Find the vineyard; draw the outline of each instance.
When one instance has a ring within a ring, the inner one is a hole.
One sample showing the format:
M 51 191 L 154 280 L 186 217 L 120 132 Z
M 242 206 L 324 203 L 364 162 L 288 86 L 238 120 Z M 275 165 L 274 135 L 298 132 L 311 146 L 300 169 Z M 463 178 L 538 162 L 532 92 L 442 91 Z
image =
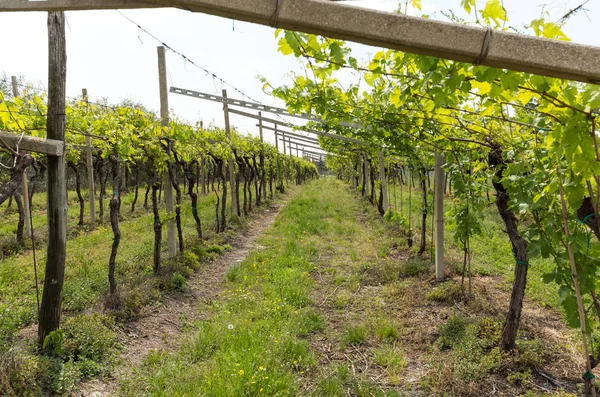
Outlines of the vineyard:
M 596 395 L 595 372 L 600 360 L 600 302 L 596 289 L 600 264 L 600 153 L 596 120 L 600 112 L 599 48 L 570 43 L 564 29 L 585 3 L 558 18 L 548 12 L 519 31 L 510 25 L 503 1 L 461 0 L 461 10 L 444 14 L 448 22 L 432 21 L 421 13 L 421 0 L 401 1 L 395 15 L 320 0 L 298 0 L 296 5 L 249 0 L 245 5 L 174 0 L 171 6 L 273 26 L 280 55 L 295 58 L 302 73 L 291 72 L 285 85 L 268 76 L 258 76 L 264 92 L 285 106 L 267 106 L 234 89 L 244 100 L 168 85 L 166 51 L 199 66 L 126 17 L 157 42 L 159 114 L 132 100 L 117 104 L 90 101 L 86 88 L 78 98 L 66 98 L 65 10 L 122 8 L 121 0 L 76 5 L 60 0 L 39 4 L 13 0 L 0 11 L 48 10 L 49 84 L 45 91 L 15 77 L 0 79 L 0 212 L 0 395 L 357 396 Z M 173 95 L 222 105 L 224 126 L 185 123 L 168 104 Z M 247 136 L 230 124 L 230 114 L 257 123 Z M 364 60 L 350 41 L 385 46 Z M 381 26 L 405 26 L 402 39 L 390 38 Z M 361 33 L 340 21 L 348 19 L 372 30 Z M 128 8 L 165 6 L 159 2 L 124 5 Z M 458 46 L 446 38 L 465 38 Z M 427 27 L 431 36 L 416 35 Z

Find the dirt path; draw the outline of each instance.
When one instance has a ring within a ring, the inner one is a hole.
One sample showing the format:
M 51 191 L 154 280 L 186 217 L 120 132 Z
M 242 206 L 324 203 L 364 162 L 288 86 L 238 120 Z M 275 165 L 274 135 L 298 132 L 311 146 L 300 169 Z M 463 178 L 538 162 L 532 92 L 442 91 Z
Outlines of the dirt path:
M 210 304 L 216 298 L 223 289 L 223 281 L 228 270 L 237 263 L 243 261 L 252 249 L 261 248 L 255 243 L 258 239 L 274 221 L 282 208 L 287 202 L 287 197 L 283 202 L 279 202 L 268 207 L 251 220 L 247 231 L 243 232 L 236 236 L 231 243 L 232 249 L 211 263 L 205 265 L 186 282 L 186 291 L 181 293 L 173 293 L 165 296 L 160 304 L 148 308 L 140 315 L 139 319 L 126 325 L 122 331 L 122 342 L 125 348 L 120 357 L 122 364 L 117 370 L 114 377 L 106 381 L 94 380 L 81 385 L 81 391 L 76 395 L 99 397 L 112 396 L 117 394 L 118 378 L 140 364 L 145 357 L 152 351 L 163 350 L 171 351 L 178 347 L 186 324 L 205 318 L 199 307 Z

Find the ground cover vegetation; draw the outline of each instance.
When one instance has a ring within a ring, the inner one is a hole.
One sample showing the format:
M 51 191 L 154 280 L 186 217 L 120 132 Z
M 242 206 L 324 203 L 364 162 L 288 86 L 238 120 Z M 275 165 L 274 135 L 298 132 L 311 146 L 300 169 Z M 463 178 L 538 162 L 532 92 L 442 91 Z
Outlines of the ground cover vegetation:
M 45 244 L 47 239 L 46 216 L 45 169 L 46 157 L 35 153 L 30 154 L 5 144 L 1 160 L 10 170 L 2 175 L 0 204 L 6 204 L 0 235 L 2 258 L 0 273 L 0 362 L 0 395 L 69 394 L 81 378 L 109 374 L 119 345 L 116 336 L 119 325 L 136 318 L 142 307 L 160 299 L 164 292 L 184 289 L 186 280 L 197 269 L 228 249 L 232 236 L 247 227 L 246 217 L 256 208 L 275 198 L 286 189 L 283 178 L 276 179 L 276 170 L 287 173 L 295 185 L 317 176 L 316 165 L 295 157 L 279 157 L 273 147 L 256 138 L 232 132 L 231 138 L 217 128 L 203 129 L 174 120 L 167 126 L 161 126 L 160 120 L 141 106 L 128 103 L 117 106 L 89 103 L 85 97 L 68 104 L 67 115 L 66 163 L 71 191 L 68 223 L 67 266 L 59 307 L 50 308 L 68 316 L 62 327 L 45 334 L 36 325 L 44 287 Z M 44 137 L 45 131 L 46 97 L 25 90 L 20 97 L 0 92 L 0 131 Z M 92 170 L 96 185 L 96 223 L 92 225 L 87 216 L 87 171 L 85 153 L 87 136 L 92 138 Z M 24 232 L 24 211 L 19 189 L 24 173 L 30 172 L 29 192 L 33 237 Z M 175 225 L 178 256 L 166 259 L 166 225 L 172 221 Z M 174 187 L 174 212 L 168 212 L 161 200 L 166 182 Z M 226 167 L 228 158 L 232 158 L 231 175 Z M 236 200 L 236 213 L 232 213 L 231 198 Z

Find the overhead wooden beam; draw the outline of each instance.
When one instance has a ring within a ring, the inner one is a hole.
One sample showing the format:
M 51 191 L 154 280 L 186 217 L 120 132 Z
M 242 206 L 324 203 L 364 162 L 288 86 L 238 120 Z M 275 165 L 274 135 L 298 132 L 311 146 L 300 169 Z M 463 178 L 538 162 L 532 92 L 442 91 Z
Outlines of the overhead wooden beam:
M 170 87 L 170 92 L 177 94 L 220 103 L 227 103 L 228 105 L 237 106 L 249 109 L 258 110 L 281 115 L 286 116 L 303 119 L 316 122 L 326 122 L 329 120 L 316 115 L 304 113 L 298 114 L 290 112 L 284 108 L 274 106 L 270 106 L 259 103 L 236 99 L 230 98 L 226 98 L 213 94 L 200 92 L 176 87 Z M 346 127 L 355 128 L 363 128 L 363 124 L 340 121 L 336 123 Z
M 305 143 L 293 141 L 292 139 L 289 139 L 287 140 L 288 144 L 288 148 L 296 149 L 290 144 L 300 145 L 305 148 L 321 150 L 326 153 L 328 151 L 319 146 L 310 145 Z
M 142 0 L 39 0 L 35 1 L 21 0 L 3 0 L 0 4 L 0 11 L 61 11 L 84 10 L 117 9 L 128 9 L 169 7 L 163 2 L 156 2 L 149 0 L 146 1 Z
M 18 145 L 19 150 L 30 152 L 40 153 L 56 157 L 64 155 L 64 143 L 58 140 L 39 138 L 25 135 L 22 137 L 13 133 L 0 132 L 0 144 L 4 145 L 8 145 L 11 149 L 16 150 Z
M 600 47 L 591 46 L 499 31 L 490 32 L 483 28 L 361 8 L 337 2 L 322 0 L 289 0 L 285 1 L 261 0 L 83 0 L 53 0 L 32 2 L 24 0 L 3 0 L 0 4 L 0 11 L 46 11 L 130 8 L 172 7 L 276 27 L 310 33 L 418 54 L 432 56 L 470 63 L 480 59 L 482 65 L 554 77 L 598 84 L 600 80 Z
M 347 142 L 354 143 L 359 145 L 370 146 L 369 143 L 352 138 L 334 134 L 332 134 L 303 127 L 304 126 L 297 126 L 290 123 L 286 123 L 282 121 L 258 116 L 250 113 L 239 111 L 234 109 L 230 109 L 229 112 L 233 114 L 241 115 L 242 116 L 260 120 L 278 125 L 284 125 L 290 128 L 293 128 L 313 134 L 322 136 L 334 139 L 342 140 Z
M 317 138 L 315 138 L 298 134 L 288 131 L 283 131 L 285 134 L 295 138 L 298 140 L 304 141 L 310 143 L 317 143 L 319 142 Z M 262 124 L 262 128 L 266 130 L 273 131 L 281 132 L 282 130 L 281 129 L 277 129 L 263 125 Z

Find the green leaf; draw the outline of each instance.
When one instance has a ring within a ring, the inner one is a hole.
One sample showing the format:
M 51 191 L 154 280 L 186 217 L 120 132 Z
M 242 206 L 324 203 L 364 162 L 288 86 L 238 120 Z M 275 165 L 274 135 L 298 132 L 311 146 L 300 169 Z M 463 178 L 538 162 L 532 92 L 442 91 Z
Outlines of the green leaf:
M 489 23 L 492 21 L 495 23 L 496 27 L 500 27 L 502 22 L 507 21 L 507 17 L 506 12 L 500 1 L 501 0 L 488 0 L 484 8 L 481 12 L 482 17 Z
M 466 12 L 470 14 L 472 10 L 473 9 L 474 9 L 476 4 L 476 0 L 461 0 L 461 5 Z

